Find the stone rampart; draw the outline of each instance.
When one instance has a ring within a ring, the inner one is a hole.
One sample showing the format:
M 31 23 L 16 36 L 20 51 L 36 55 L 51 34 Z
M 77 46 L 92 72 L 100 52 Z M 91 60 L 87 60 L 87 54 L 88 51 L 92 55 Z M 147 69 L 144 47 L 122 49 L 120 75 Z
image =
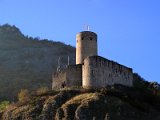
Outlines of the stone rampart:
M 89 56 L 91 57 L 87 57 L 84 61 L 83 70 L 82 80 L 83 79 L 82 83 L 83 87 L 105 87 L 109 85 L 120 84 L 127 86 L 132 86 L 133 78 L 132 69 L 124 66 L 113 61 L 111 61 L 102 57 L 98 56 Z

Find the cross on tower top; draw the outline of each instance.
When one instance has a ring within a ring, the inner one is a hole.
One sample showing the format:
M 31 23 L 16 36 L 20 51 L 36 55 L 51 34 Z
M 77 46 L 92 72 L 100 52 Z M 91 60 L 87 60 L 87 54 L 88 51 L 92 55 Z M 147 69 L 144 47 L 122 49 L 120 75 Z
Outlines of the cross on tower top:
M 90 31 L 90 26 L 85 24 L 84 27 L 85 32 L 86 31 Z

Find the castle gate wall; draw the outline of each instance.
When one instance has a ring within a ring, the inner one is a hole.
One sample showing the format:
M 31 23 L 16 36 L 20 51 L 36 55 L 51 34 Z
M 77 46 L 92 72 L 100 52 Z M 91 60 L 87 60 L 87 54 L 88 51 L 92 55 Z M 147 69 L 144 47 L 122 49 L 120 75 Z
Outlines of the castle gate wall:
M 82 83 L 83 87 L 105 87 L 109 85 L 120 84 L 127 86 L 132 86 L 133 78 L 132 69 L 130 68 L 128 68 L 113 61 L 111 61 L 99 56 L 90 56 L 84 60 L 83 71 L 83 79 Z

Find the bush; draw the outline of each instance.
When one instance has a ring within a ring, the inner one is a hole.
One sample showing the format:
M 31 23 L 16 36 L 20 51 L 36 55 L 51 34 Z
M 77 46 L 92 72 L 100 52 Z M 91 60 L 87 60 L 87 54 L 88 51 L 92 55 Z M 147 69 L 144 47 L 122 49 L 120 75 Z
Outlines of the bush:
M 45 94 L 45 93 L 49 91 L 48 87 L 42 87 L 38 89 L 37 88 L 36 94 L 39 95 Z
M 2 101 L 0 104 L 0 111 L 5 109 L 10 103 L 9 101 Z
M 22 89 L 18 94 L 18 101 L 21 102 L 25 102 L 30 100 L 30 95 L 28 90 L 26 89 Z

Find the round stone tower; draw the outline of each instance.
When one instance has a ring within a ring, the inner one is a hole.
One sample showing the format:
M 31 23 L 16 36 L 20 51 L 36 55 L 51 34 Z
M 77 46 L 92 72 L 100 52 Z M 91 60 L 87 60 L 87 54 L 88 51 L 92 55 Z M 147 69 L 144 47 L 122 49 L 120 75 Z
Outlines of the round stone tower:
M 97 34 L 93 32 L 89 31 L 85 31 L 78 33 L 76 36 L 76 64 L 83 64 L 85 58 L 89 56 L 92 56 L 97 55 Z

